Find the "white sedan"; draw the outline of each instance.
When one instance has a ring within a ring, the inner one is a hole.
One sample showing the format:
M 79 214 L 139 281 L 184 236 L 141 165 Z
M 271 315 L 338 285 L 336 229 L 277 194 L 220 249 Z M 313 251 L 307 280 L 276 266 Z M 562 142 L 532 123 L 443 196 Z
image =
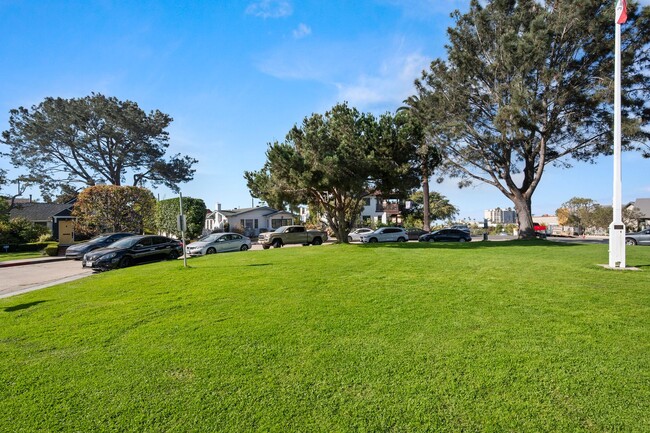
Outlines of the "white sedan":
M 232 251 L 247 251 L 251 246 L 251 241 L 248 237 L 235 233 L 230 233 L 214 233 L 198 240 L 187 245 L 186 252 L 188 256 L 197 256 Z

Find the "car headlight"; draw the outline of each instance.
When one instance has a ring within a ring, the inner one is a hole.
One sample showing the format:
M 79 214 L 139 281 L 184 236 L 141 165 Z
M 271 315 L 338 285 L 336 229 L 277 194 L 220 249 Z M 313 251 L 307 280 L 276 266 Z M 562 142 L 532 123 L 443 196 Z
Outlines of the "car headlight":
M 110 253 L 109 253 L 98 258 L 101 260 L 109 260 L 115 257 L 116 257 L 117 253 L 114 252 Z

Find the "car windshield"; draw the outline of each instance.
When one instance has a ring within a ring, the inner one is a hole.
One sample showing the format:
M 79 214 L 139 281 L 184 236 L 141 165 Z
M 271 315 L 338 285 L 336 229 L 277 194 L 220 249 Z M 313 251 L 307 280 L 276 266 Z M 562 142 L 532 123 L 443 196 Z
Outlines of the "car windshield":
M 100 235 L 88 241 L 88 243 L 93 244 L 98 243 L 102 243 L 108 239 L 109 237 L 109 235 Z
M 222 236 L 222 234 L 212 234 L 208 236 L 200 240 L 200 241 L 204 242 L 209 243 L 215 242 L 218 238 Z
M 133 246 L 141 239 L 143 238 L 140 237 L 126 237 L 110 244 L 111 249 L 112 248 L 129 248 Z

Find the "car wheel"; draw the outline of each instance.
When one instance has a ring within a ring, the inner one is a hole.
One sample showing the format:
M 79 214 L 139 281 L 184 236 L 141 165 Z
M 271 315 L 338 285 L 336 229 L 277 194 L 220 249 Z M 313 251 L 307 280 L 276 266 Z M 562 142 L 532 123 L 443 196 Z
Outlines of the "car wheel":
M 282 241 L 278 239 L 273 241 L 272 246 L 275 248 L 281 248 L 282 246 Z
M 353 242 L 353 238 L 350 236 L 348 236 L 348 240 L 349 244 L 351 242 Z
M 240 251 L 246 251 L 250 248 L 245 244 L 244 244 L 240 247 Z
M 378 239 L 373 237 L 374 238 L 370 238 L 369 241 L 369 243 L 377 243 L 378 241 Z
M 634 239 L 630 238 L 626 238 L 625 240 L 625 244 L 633 246 L 633 245 L 637 245 L 637 241 Z
M 132 265 L 132 260 L 130 257 L 126 256 L 120 260 L 119 265 L 120 268 L 124 268 L 128 267 Z
M 169 253 L 168 258 L 170 260 L 176 260 L 180 255 L 177 251 L 173 250 Z
M 317 237 L 318 238 L 315 238 L 312 242 L 313 245 L 317 246 L 322 244 L 322 242 L 321 238 Z
M 271 246 L 265 245 L 262 246 L 264 250 L 268 250 L 270 247 Z
M 463 243 L 467 241 L 466 240 L 465 238 L 461 238 L 460 237 L 459 242 Z
M 432 238 L 428 238 L 427 241 L 430 242 L 436 242 L 435 238 L 431 237 Z
M 210 254 L 214 254 L 216 253 L 216 249 L 212 247 L 211 247 L 207 249 L 206 254 L 206 255 Z
M 400 242 L 406 242 L 406 239 L 402 237 L 399 237 L 397 241 Z

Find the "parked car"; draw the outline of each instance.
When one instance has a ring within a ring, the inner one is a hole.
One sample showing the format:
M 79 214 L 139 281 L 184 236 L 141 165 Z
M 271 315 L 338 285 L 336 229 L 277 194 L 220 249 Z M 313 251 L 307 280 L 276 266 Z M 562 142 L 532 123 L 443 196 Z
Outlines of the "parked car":
M 127 233 L 121 232 L 119 233 L 109 233 L 103 234 L 84 242 L 69 246 L 66 250 L 65 254 L 66 258 L 78 260 L 81 260 L 86 253 L 101 248 L 105 247 L 122 238 L 136 235 L 133 233 Z
M 82 262 L 82 267 L 89 267 L 95 270 L 106 270 L 127 267 L 139 263 L 179 258 L 183 251 L 182 245 L 179 241 L 162 236 L 152 235 L 142 235 L 140 236 L 132 236 L 123 238 L 111 244 L 110 246 L 92 251 L 84 255 Z
M 232 251 L 247 251 L 251 246 L 251 238 L 235 233 L 227 232 L 225 233 L 214 233 L 198 240 L 187 245 L 186 250 L 187 255 L 192 256 L 198 256 L 218 253 Z
M 422 229 L 418 228 L 407 228 L 406 230 L 408 235 L 408 239 L 411 240 L 418 240 L 420 236 L 421 236 L 428 233 L 428 232 Z
M 650 245 L 650 228 L 638 232 L 625 234 L 625 241 L 626 245 Z
M 348 241 L 351 242 L 361 242 L 361 237 L 363 234 L 367 234 L 373 232 L 374 230 L 370 228 L 366 228 L 365 227 L 361 228 L 358 228 L 350 233 L 348 236 Z
M 471 238 L 470 233 L 466 231 L 458 229 L 441 229 L 425 235 L 420 236 L 419 241 L 422 242 L 470 242 Z
M 408 239 L 408 234 L 404 228 L 394 227 L 384 227 L 376 230 L 370 233 L 364 234 L 361 237 L 361 241 L 364 243 L 391 242 L 406 242 Z

